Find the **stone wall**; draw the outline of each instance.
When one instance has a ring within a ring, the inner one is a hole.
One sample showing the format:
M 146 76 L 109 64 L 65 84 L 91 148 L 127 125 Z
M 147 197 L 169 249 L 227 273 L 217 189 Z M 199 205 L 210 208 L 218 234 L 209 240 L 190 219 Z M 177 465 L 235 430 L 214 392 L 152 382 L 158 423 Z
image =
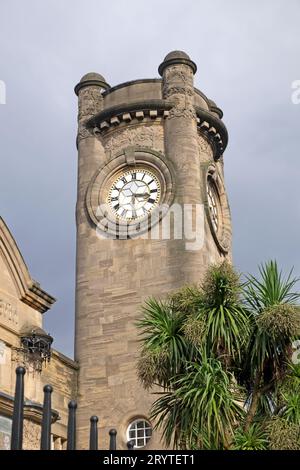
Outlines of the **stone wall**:
M 15 242 L 3 220 L 0 217 L 0 415 L 8 418 L 12 417 L 15 386 L 15 370 L 17 366 L 24 366 L 26 370 L 24 381 L 25 390 L 24 425 L 24 449 L 38 449 L 40 445 L 40 427 L 42 416 L 43 388 L 45 384 L 51 384 L 54 390 L 52 396 L 52 409 L 57 412 L 53 415 L 61 418 L 52 424 L 53 444 L 57 448 L 64 448 L 67 435 L 67 421 L 68 401 L 77 397 L 77 377 L 78 367 L 77 363 L 54 350 L 50 361 L 43 364 L 41 371 L 35 367 L 41 365 L 32 361 L 32 357 L 22 351 L 21 338 L 23 332 L 42 327 L 43 313 L 48 310 L 55 299 L 41 289 L 39 285 L 31 277 Z

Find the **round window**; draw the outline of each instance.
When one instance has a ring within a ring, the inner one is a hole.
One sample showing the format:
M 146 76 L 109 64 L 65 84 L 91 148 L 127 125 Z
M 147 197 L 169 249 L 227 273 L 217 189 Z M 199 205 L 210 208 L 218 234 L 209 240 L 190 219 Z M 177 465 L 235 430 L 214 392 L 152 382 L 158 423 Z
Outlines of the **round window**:
M 127 430 L 127 441 L 134 441 L 134 448 L 140 448 L 144 447 L 148 443 L 151 438 L 152 434 L 152 426 L 147 420 L 139 418 L 130 423 Z

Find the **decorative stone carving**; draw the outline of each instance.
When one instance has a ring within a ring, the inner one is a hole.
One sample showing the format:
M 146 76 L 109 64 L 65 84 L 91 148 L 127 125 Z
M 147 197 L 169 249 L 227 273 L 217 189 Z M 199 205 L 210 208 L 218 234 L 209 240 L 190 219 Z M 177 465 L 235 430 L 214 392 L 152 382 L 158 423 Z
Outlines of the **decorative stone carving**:
M 147 126 L 137 126 L 127 127 L 124 129 L 116 131 L 109 135 L 103 138 L 103 143 L 106 151 L 110 156 L 116 154 L 125 148 L 132 146 L 148 147 L 154 150 L 162 152 L 164 151 L 164 133 L 162 125 L 155 124 Z
M 213 160 L 213 150 L 211 146 L 207 140 L 202 136 L 198 134 L 197 141 L 198 139 L 198 144 L 200 160 L 203 161 Z
M 176 65 L 168 67 L 164 70 L 164 78 L 168 81 L 178 81 L 186 83 L 193 80 L 193 73 L 192 69 L 188 66 L 183 64 L 184 65 Z
M 40 448 L 41 429 L 40 425 L 29 420 L 24 419 L 23 436 L 23 449 L 26 450 L 39 450 Z
M 168 118 L 169 119 L 180 117 L 196 120 L 196 113 L 193 104 L 194 89 L 193 88 L 193 73 L 190 67 L 185 65 L 176 65 L 165 69 L 164 73 L 163 90 L 163 97 L 166 99 L 171 99 L 174 103 L 174 107 L 170 110 Z
M 196 113 L 193 107 L 179 106 L 175 106 L 170 110 L 169 114 L 168 119 L 171 119 L 175 117 L 181 117 L 190 119 L 194 119 L 196 122 Z
M 82 139 L 91 136 L 91 132 L 86 127 L 86 121 L 96 114 L 101 111 L 102 108 L 103 98 L 101 94 L 99 86 L 91 86 L 83 88 L 79 91 L 79 99 L 78 104 L 79 108 L 78 115 L 78 139 Z
M 5 300 L 0 299 L 0 320 L 3 320 L 15 325 L 18 325 L 19 320 L 16 308 L 9 303 L 4 301 Z
M 164 93 L 164 98 L 168 98 L 172 95 L 177 94 L 183 94 L 192 97 L 194 93 L 193 88 L 189 86 L 173 86 L 175 87 L 170 87 L 165 90 Z
M 0 340 L 0 365 L 2 365 L 6 363 L 6 357 L 7 353 L 6 355 L 7 350 L 6 345 L 3 341 Z

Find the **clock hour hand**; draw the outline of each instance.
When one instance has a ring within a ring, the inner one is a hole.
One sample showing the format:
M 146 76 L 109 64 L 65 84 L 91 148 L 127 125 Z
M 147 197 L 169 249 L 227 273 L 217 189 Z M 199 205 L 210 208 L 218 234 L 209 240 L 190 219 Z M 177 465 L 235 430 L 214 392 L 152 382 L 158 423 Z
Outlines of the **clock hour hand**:
M 137 198 L 141 198 L 145 199 L 150 197 L 150 194 L 148 193 L 135 193 L 134 192 L 133 197 Z

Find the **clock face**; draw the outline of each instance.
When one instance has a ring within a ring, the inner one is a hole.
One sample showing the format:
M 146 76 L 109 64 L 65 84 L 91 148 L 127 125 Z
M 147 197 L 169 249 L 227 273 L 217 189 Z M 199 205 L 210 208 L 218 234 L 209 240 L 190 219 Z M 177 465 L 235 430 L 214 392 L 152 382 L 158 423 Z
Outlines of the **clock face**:
M 126 220 L 133 220 L 142 218 L 149 214 L 158 203 L 160 198 L 160 183 L 158 179 L 151 171 L 140 168 L 129 170 L 119 175 L 113 183 L 109 192 L 108 201 L 111 208 L 118 218 Z
M 219 212 L 217 200 L 217 196 L 216 191 L 213 184 L 208 179 L 207 188 L 208 206 L 212 223 L 215 232 L 218 232 L 219 224 Z

